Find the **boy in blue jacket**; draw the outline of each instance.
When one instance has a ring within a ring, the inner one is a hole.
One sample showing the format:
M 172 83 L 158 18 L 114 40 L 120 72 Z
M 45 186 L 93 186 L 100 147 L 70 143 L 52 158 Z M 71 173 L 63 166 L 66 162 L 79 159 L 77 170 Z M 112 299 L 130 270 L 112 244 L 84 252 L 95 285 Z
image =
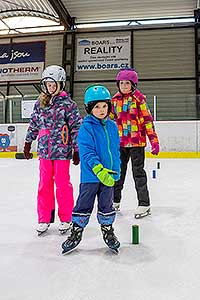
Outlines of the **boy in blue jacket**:
M 100 225 L 104 240 L 110 249 L 118 252 L 120 244 L 115 235 L 112 225 L 114 221 L 116 213 L 113 207 L 114 185 L 115 181 L 119 180 L 120 174 L 120 164 L 119 139 L 118 130 L 114 122 L 108 118 L 111 108 L 111 95 L 107 88 L 102 85 L 91 85 L 85 90 L 84 101 L 85 107 L 88 114 L 84 119 L 78 133 L 78 143 L 81 165 L 81 178 L 79 190 L 79 194 L 76 205 L 73 210 L 72 217 L 72 227 L 71 234 L 62 245 L 63 250 L 63 254 L 67 253 L 74 249 L 81 241 L 84 228 L 88 224 L 90 216 L 92 212 L 96 195 L 98 200 L 98 205 L 97 218 Z

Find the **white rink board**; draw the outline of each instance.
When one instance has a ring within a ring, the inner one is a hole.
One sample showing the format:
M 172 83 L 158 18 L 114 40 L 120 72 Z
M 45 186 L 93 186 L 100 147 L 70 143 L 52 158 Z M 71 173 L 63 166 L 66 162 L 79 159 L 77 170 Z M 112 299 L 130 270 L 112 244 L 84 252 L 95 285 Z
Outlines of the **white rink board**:
M 161 152 L 200 152 L 200 121 L 158 121 L 154 123 L 155 125 L 156 131 L 158 135 L 160 143 Z M 16 128 L 17 150 L 19 152 L 23 152 L 23 146 L 28 125 L 26 122 L 22 124 L 0 124 L 0 133 L 4 133 L 2 131 L 5 126 L 14 125 Z M 33 142 L 32 151 L 36 151 L 37 142 Z M 150 151 L 149 141 L 147 146 L 146 151 Z

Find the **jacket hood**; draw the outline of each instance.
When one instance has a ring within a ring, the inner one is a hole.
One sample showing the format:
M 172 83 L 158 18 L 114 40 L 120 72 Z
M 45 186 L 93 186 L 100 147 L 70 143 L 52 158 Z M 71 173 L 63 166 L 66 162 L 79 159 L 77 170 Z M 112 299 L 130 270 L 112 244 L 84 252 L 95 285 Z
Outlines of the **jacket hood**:
M 88 115 L 84 118 L 83 123 L 88 124 L 86 123 L 91 124 L 101 124 L 103 125 L 107 122 L 107 118 L 102 120 L 101 120 L 97 118 L 92 115 Z
M 69 95 L 67 92 L 63 91 L 53 97 L 51 101 L 53 103 L 57 102 L 62 101 L 70 96 Z
M 125 95 L 121 94 L 123 93 L 118 92 L 112 97 L 115 98 L 116 98 L 120 100 L 124 98 L 125 97 L 133 96 L 134 94 L 134 92 L 131 92 Z

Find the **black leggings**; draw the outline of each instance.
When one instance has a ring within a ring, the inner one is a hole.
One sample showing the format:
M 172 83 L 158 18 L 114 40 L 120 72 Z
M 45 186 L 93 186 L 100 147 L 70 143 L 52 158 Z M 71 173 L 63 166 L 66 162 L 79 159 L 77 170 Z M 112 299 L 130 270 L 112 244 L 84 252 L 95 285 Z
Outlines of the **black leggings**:
M 144 147 L 121 147 L 120 149 L 121 167 L 121 172 L 120 179 L 115 183 L 114 190 L 114 202 L 118 204 L 121 200 L 121 194 L 123 187 L 127 170 L 127 166 L 130 158 L 131 158 L 132 170 L 133 177 L 137 194 L 138 201 L 138 205 L 145 206 L 149 206 L 150 204 L 149 194 L 147 186 L 147 178 L 146 173 L 144 169 L 144 164 L 145 154 Z

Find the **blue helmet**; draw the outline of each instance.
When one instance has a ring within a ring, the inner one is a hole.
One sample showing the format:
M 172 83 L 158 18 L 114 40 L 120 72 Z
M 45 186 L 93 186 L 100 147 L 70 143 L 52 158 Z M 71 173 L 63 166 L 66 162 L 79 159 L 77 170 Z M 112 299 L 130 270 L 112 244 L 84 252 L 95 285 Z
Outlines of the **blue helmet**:
M 109 111 L 110 113 L 111 103 L 111 95 L 109 91 L 105 86 L 99 84 L 95 84 L 89 86 L 85 89 L 84 100 L 85 107 L 87 112 L 90 113 L 91 113 L 91 111 L 98 101 L 99 102 L 107 102 L 109 107 Z

